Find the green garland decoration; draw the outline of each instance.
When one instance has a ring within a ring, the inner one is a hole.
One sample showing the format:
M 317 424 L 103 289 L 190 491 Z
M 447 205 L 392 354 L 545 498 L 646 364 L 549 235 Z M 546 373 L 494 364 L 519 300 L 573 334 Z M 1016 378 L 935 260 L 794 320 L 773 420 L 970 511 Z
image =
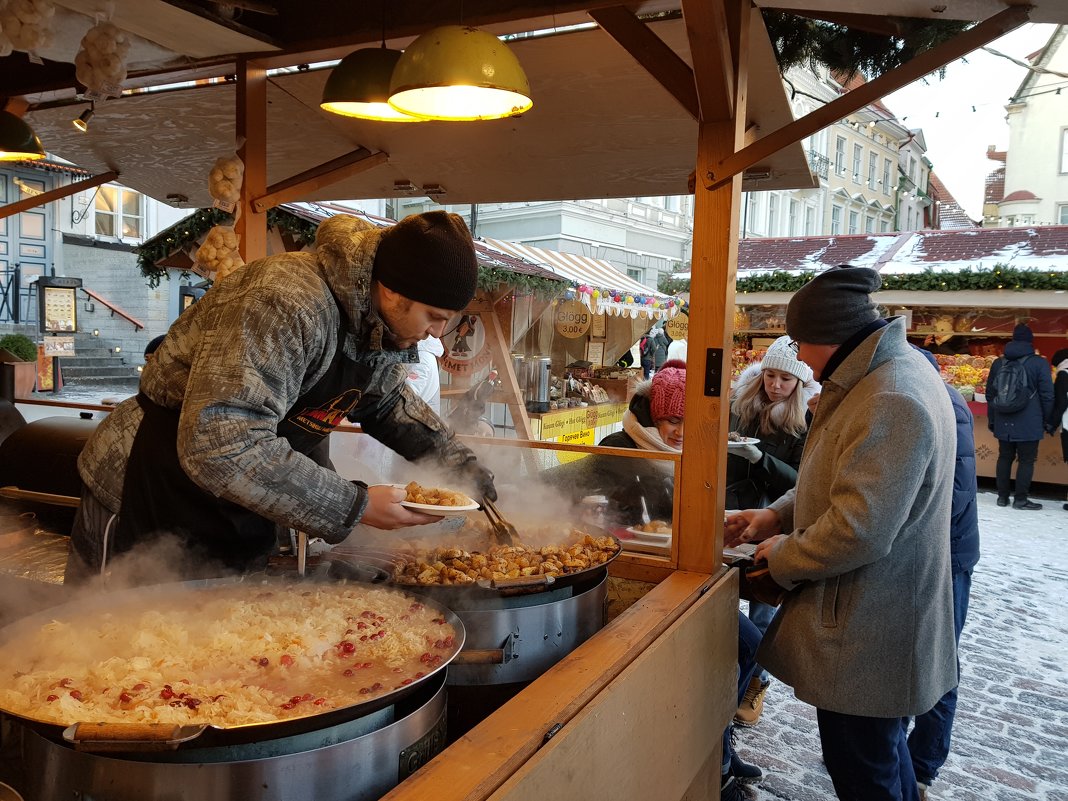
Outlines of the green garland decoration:
M 782 75 L 794 67 L 814 67 L 822 63 L 844 81 L 859 73 L 873 78 L 909 61 L 916 56 L 968 29 L 973 23 L 948 20 L 925 20 L 897 17 L 885 17 L 886 21 L 896 25 L 900 33 L 893 36 L 883 35 L 820 20 L 803 17 L 780 11 L 762 10 L 763 17 Z
M 502 285 L 513 286 L 515 295 L 533 295 L 542 300 L 550 300 L 560 298 L 571 288 L 568 282 L 513 272 L 505 269 L 480 265 L 478 269 L 477 285 L 480 289 L 492 292 Z
M 882 274 L 882 290 L 929 291 L 952 292 L 970 290 L 1008 290 L 1012 291 L 1035 290 L 1068 290 L 1068 271 L 1053 271 L 1033 269 L 1021 269 L 998 263 L 992 268 L 969 268 L 959 271 L 938 271 L 928 268 L 921 273 L 909 274 Z M 818 272 L 808 271 L 799 273 L 777 270 L 768 273 L 737 278 L 735 291 L 738 296 L 751 292 L 775 292 L 792 293 L 804 286 Z M 690 279 L 666 277 L 660 281 L 660 291 L 674 293 L 690 291 Z
M 231 215 L 215 208 L 201 209 L 142 244 L 137 250 L 137 262 L 140 272 L 147 280 L 151 288 L 156 288 L 165 277 L 169 280 L 170 271 L 157 263 L 174 252 L 189 247 L 216 225 L 233 223 Z M 494 291 L 501 285 L 513 286 L 517 295 L 533 294 L 545 300 L 561 297 L 570 287 L 568 282 L 511 272 L 505 269 L 479 265 L 478 286 L 483 289 Z M 291 235 L 299 248 L 314 243 L 318 224 L 280 208 L 273 208 L 267 211 L 267 226 L 277 228 Z

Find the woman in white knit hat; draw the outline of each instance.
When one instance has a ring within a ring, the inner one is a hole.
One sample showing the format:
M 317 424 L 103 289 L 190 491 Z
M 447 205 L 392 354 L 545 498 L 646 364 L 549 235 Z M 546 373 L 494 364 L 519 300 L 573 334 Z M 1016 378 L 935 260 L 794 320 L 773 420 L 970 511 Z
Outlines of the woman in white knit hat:
M 809 400 L 819 393 L 820 389 L 809 366 L 797 358 L 797 353 L 788 337 L 784 336 L 772 343 L 761 362 L 750 365 L 739 377 L 732 392 L 730 430 L 746 437 L 758 439 L 759 443 L 730 447 L 727 463 L 726 509 L 761 508 L 776 500 L 794 486 L 807 434 L 806 414 Z M 762 670 L 752 681 L 736 714 L 735 723 L 744 726 L 754 726 L 761 716 L 764 695 L 771 678 Z M 776 608 L 757 602 L 750 602 L 749 617 L 762 632 L 766 631 Z

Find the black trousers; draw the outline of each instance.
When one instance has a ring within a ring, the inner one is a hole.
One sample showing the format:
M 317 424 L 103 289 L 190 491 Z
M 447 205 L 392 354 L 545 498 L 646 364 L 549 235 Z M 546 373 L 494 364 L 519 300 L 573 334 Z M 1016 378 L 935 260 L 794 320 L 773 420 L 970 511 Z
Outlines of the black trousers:
M 1016 441 L 999 440 L 999 452 L 996 468 L 996 487 L 999 498 L 1007 499 L 1010 495 L 1010 480 L 1013 460 L 1018 460 L 1015 488 L 1015 501 L 1020 503 L 1027 501 L 1039 447 L 1040 441 Z

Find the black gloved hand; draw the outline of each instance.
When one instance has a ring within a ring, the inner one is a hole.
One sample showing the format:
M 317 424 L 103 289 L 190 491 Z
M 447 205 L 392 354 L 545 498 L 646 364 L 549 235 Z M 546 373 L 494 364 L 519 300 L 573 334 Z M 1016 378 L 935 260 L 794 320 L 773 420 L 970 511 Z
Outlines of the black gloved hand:
M 497 501 L 497 494 L 494 483 L 494 474 L 476 460 L 472 459 L 466 462 L 457 468 L 456 472 L 463 482 L 476 488 L 479 500 L 484 497 L 492 501 Z

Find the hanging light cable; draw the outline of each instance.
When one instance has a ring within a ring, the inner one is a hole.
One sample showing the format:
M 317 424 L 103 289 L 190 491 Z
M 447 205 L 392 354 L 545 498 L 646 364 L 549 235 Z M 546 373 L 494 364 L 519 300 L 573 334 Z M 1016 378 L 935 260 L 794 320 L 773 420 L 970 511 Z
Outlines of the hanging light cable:
M 394 69 L 390 89 L 389 104 L 402 112 L 428 119 L 456 121 L 497 119 L 522 114 L 533 106 L 528 79 L 512 50 L 492 34 L 468 26 L 452 25 L 436 28 L 418 37 L 404 52 Z
M 30 125 L 21 118 L 7 111 L 0 111 L 0 161 L 39 160 L 45 158 L 45 152 L 41 142 Z

